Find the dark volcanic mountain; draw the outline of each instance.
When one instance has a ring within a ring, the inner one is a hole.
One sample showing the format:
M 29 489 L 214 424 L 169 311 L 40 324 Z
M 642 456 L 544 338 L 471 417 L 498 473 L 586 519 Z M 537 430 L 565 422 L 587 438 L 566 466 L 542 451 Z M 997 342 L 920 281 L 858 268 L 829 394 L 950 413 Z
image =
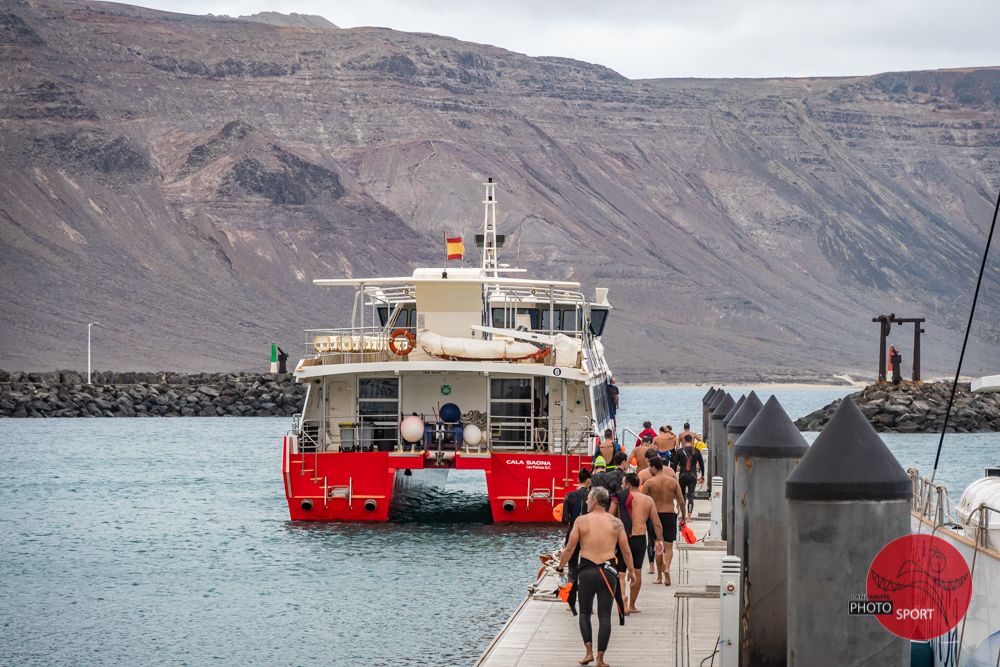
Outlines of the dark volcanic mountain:
M 174 14 L 105 3 L 6 0 L 0 8 L 0 238 L 0 367 L 34 369 L 84 366 L 86 322 L 95 320 L 95 364 L 100 367 L 191 370 L 260 367 L 271 339 L 296 352 L 302 329 L 343 324 L 350 294 L 311 286 L 312 278 L 405 272 L 442 261 L 441 232 L 474 234 L 481 222 L 481 183 L 487 175 L 499 180 L 501 227 L 511 242 L 504 258 L 541 274 L 610 288 L 616 311 L 606 339 L 613 366 L 627 379 L 655 381 L 802 378 L 874 372 L 877 329 L 869 320 L 878 312 L 928 316 L 924 366 L 929 373 L 952 370 L 1000 177 L 1000 68 L 901 73 L 855 78 L 775 80 L 629 80 L 606 68 L 563 58 L 536 58 L 443 37 L 373 28 L 337 29 Z M 972 373 L 1000 360 L 1000 273 L 993 262 L 965 369 Z M 907 355 L 910 331 L 892 336 Z

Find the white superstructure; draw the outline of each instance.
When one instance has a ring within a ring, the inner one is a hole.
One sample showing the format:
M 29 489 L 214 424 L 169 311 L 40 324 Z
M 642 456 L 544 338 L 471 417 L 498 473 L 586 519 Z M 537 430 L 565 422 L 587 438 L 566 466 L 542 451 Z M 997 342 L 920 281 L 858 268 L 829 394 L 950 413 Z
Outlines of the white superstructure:
M 355 293 L 347 327 L 307 330 L 307 354 L 294 369 L 298 379 L 309 385 L 306 401 L 298 428 L 307 451 L 401 451 L 432 444 L 402 439 L 399 427 L 404 417 L 416 415 L 435 428 L 427 437 L 440 445 L 441 410 L 447 403 L 459 407 L 462 425 L 474 424 L 482 435 L 475 444 L 449 431 L 443 437 L 453 449 L 474 445 L 489 450 L 564 453 L 588 451 L 594 435 L 613 423 L 616 392 L 607 388 L 611 377 L 600 340 L 611 308 L 606 289 L 597 289 L 592 300 L 585 297 L 578 282 L 520 277 L 522 271 L 500 264 L 498 254 L 503 238 L 496 234 L 495 185 L 491 178 L 485 185 L 483 233 L 475 242 L 482 247 L 481 266 L 418 268 L 410 276 L 324 279 L 313 280 L 319 286 L 352 288 Z

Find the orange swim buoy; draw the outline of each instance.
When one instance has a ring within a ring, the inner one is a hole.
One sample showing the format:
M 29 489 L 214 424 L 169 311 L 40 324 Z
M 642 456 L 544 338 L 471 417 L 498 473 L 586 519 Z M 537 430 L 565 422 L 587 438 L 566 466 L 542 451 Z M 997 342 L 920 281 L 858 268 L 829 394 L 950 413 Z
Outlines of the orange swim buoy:
M 564 509 L 564 503 L 558 503 L 553 507 L 552 514 L 556 521 L 561 522 L 562 520 Z
M 414 333 L 402 328 L 398 328 L 391 332 L 388 339 L 388 347 L 393 353 L 399 356 L 408 356 L 415 346 L 415 342 L 416 338 Z M 399 337 L 404 337 L 408 344 L 403 348 L 397 347 L 396 342 Z

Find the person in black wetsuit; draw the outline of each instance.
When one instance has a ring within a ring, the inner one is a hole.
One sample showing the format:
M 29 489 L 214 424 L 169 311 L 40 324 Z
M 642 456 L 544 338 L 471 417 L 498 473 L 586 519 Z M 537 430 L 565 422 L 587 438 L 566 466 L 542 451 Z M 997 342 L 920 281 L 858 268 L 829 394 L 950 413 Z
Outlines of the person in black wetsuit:
M 628 537 L 621 521 L 607 512 L 610 505 L 610 496 L 604 487 L 596 487 L 590 490 L 587 500 L 588 513 L 577 518 L 566 547 L 562 553 L 557 571 L 561 572 L 576 547 L 580 545 L 580 558 L 575 586 L 578 591 L 580 604 L 580 632 L 587 651 L 580 663 L 586 664 L 594 660 L 593 634 L 591 620 L 594 598 L 597 597 L 598 615 L 598 634 L 596 658 L 596 667 L 606 667 L 604 657 L 611 635 L 611 608 L 614 602 L 618 604 L 620 624 L 624 624 L 624 604 L 614 563 L 616 547 L 621 549 L 629 572 L 628 579 L 631 584 L 634 565 L 628 543 Z
M 563 506 L 562 523 L 568 525 L 565 540 L 566 544 L 578 517 L 587 512 L 587 496 L 589 492 L 591 475 L 590 470 L 586 468 L 581 468 L 578 474 L 579 485 L 577 489 L 567 494 L 564 499 Z M 575 580 L 577 569 L 579 553 L 579 545 L 571 556 L 568 566 L 568 576 L 571 581 Z
M 690 434 L 684 436 L 683 446 L 675 454 L 676 471 L 678 475 L 678 481 L 687 504 L 689 516 L 693 511 L 695 489 L 699 480 L 704 478 L 704 462 L 700 451 L 693 447 L 693 438 Z

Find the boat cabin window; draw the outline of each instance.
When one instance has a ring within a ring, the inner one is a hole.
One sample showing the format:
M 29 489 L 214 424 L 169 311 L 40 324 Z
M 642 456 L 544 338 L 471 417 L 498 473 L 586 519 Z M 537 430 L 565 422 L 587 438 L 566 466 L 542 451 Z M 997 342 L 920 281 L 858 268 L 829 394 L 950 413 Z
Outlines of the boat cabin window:
M 413 329 L 416 325 L 416 305 L 402 306 L 394 324 L 395 328 Z M 386 306 L 378 306 L 377 312 L 381 326 L 386 326 L 393 310 Z
M 399 377 L 388 378 L 358 378 L 358 415 L 359 444 L 361 451 L 390 451 L 396 447 L 399 437 L 398 429 L 399 419 Z
M 589 329 L 594 336 L 602 336 L 607 320 L 608 312 L 608 308 L 591 308 Z
M 490 384 L 490 406 L 491 440 L 493 445 L 502 448 L 529 448 L 531 441 L 531 430 L 533 406 L 533 387 L 531 378 L 516 378 L 502 379 L 492 378 Z

